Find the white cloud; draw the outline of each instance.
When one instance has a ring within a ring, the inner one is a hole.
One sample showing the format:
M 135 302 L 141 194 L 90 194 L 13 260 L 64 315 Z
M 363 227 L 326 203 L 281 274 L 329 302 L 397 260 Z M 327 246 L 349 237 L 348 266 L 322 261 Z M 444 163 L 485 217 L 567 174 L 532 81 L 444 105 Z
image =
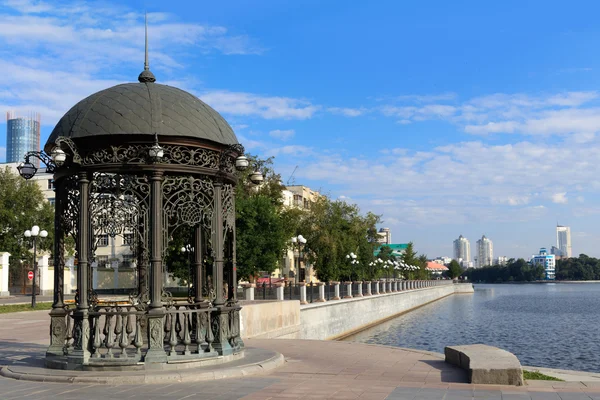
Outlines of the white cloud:
M 568 200 L 566 196 L 567 193 L 566 192 L 562 192 L 560 193 L 556 193 L 552 194 L 551 198 L 553 203 L 562 204 L 567 204 L 568 202 Z
M 294 136 L 295 132 L 292 128 L 288 130 L 273 130 L 269 132 L 269 136 L 282 140 L 287 140 Z
M 600 180 L 593 167 L 600 154 L 600 138 L 587 143 L 566 140 L 540 144 L 525 141 L 512 144 L 490 144 L 479 141 L 463 142 L 435 148 L 429 151 L 416 151 L 404 149 L 386 149 L 383 156 L 372 159 L 349 156 L 345 154 L 314 153 L 308 158 L 303 158 L 304 167 L 298 171 L 299 178 L 315 180 L 336 188 L 355 199 L 362 208 L 411 224 L 458 224 L 518 221 L 528 221 L 547 217 L 555 204 L 567 204 L 570 196 L 575 199 L 600 189 Z
M 306 119 L 310 118 L 318 111 L 320 107 L 314 105 L 307 101 L 298 99 L 283 97 L 272 97 L 240 92 L 218 91 L 212 91 L 200 95 L 200 98 L 218 111 L 227 114 L 245 116 L 258 116 L 267 119 Z
M 365 108 L 361 107 L 362 108 L 351 108 L 335 107 L 326 108 L 330 113 L 342 115 L 349 117 L 357 117 L 363 115 L 369 111 Z
M 463 127 L 465 132 L 478 135 L 503 133 L 508 134 L 543 135 L 563 135 L 574 134 L 578 135 L 576 140 L 585 141 L 591 140 L 596 132 L 600 131 L 600 107 L 594 107 L 600 99 L 600 93 L 595 90 L 585 92 L 566 92 L 546 95 L 534 96 L 523 94 L 509 94 L 499 93 L 474 98 L 458 104 L 455 97 L 449 98 L 447 103 L 442 102 L 443 97 L 436 98 L 437 102 L 425 103 L 417 97 L 404 96 L 403 101 L 411 100 L 415 104 L 387 105 L 379 108 L 383 115 L 397 118 L 400 124 L 437 119 L 441 119 Z
M 304 156 L 309 155 L 313 153 L 312 149 L 308 147 L 300 145 L 287 145 L 289 146 L 275 147 L 269 148 L 264 151 L 265 155 L 270 156 L 288 155 L 300 156 Z
M 144 39 L 143 13 L 115 4 L 66 1 L 54 3 L 38 1 L 13 1 L 4 1 L 4 6 L 0 10 L 0 108 L 5 110 L 34 111 L 41 113 L 43 124 L 54 125 L 65 112 L 78 101 L 94 92 L 119 83 L 135 81 L 143 65 Z M 203 25 L 178 21 L 176 17 L 167 13 L 149 13 L 149 42 L 151 67 L 160 83 L 175 84 L 180 87 L 191 85 L 180 72 L 176 80 L 169 79 L 174 72 L 183 68 L 185 63 L 193 54 L 212 52 L 227 54 L 240 54 L 259 53 L 260 49 L 247 38 L 230 33 L 228 29 L 221 26 Z

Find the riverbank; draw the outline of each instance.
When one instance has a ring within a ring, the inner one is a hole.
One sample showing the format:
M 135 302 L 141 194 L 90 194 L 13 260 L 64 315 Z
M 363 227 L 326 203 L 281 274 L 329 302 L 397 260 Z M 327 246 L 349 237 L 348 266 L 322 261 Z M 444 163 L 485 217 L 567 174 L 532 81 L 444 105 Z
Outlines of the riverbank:
M 454 294 L 473 294 L 473 284 L 455 284 L 451 282 L 443 285 L 431 286 L 388 293 L 335 300 L 301 305 L 299 301 L 260 301 L 242 302 L 241 321 L 241 330 L 242 338 L 265 338 L 335 340 L 359 332 L 413 310 Z

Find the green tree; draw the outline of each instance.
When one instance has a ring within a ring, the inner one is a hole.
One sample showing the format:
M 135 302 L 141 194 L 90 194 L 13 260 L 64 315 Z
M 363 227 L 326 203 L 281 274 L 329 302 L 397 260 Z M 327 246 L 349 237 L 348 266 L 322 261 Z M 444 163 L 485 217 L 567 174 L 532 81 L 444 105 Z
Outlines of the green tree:
M 453 279 L 457 278 L 463 273 L 462 268 L 458 262 L 456 260 L 452 260 L 449 265 L 447 273 L 449 278 Z
M 46 201 L 40 188 L 36 182 L 26 180 L 6 167 L 0 170 L 0 251 L 5 251 L 11 253 L 11 272 L 20 276 L 21 270 L 20 265 L 23 260 L 29 265 L 32 259 L 32 250 L 31 241 L 24 237 L 24 232 L 36 224 L 48 232 L 48 237 L 37 241 L 38 252 L 51 250 L 53 246 L 54 230 L 54 206 Z
M 260 186 L 253 185 L 248 178 L 253 171 L 251 168 L 238 174 L 239 183 L 236 189 L 236 248 L 238 272 L 238 279 L 251 279 L 262 272 L 271 273 L 280 266 L 280 262 L 285 251 L 289 245 L 289 240 L 292 236 L 300 215 L 296 212 L 285 209 L 283 203 L 283 188 L 280 175 L 276 174 L 272 167 L 273 159 L 261 160 L 254 156 L 249 156 L 252 165 L 256 165 L 265 178 Z

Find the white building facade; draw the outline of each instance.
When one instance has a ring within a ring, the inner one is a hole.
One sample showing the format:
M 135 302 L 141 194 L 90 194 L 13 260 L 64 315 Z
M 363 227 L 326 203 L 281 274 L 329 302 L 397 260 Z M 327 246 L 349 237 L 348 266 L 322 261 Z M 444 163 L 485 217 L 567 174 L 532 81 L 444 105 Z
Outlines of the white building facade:
M 483 234 L 482 238 L 477 241 L 477 254 L 475 262 L 478 269 L 485 266 L 491 266 L 493 263 L 493 244 L 491 240 L 484 235 Z
M 454 259 L 458 261 L 464 268 L 468 268 L 472 266 L 471 259 L 470 246 L 470 242 L 462 235 L 457 239 L 453 242 L 454 248 Z
M 556 229 L 557 239 L 557 246 L 560 252 L 560 256 L 569 258 L 572 257 L 572 251 L 571 240 L 570 227 L 557 225 Z
M 554 254 L 549 254 L 545 248 L 541 248 L 538 255 L 533 255 L 531 259 L 532 265 L 542 265 L 544 268 L 545 276 L 545 280 L 555 280 L 555 268 L 556 262 Z
M 380 228 L 379 232 L 378 233 L 378 237 L 377 242 L 381 244 L 385 244 L 387 245 L 392 244 L 391 236 L 391 232 L 390 228 Z

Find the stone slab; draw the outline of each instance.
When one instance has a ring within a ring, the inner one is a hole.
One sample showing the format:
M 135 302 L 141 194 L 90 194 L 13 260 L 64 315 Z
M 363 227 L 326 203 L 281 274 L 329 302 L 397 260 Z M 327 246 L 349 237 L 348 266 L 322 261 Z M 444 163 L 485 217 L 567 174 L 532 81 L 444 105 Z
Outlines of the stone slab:
M 450 364 L 458 366 L 468 371 L 469 378 L 469 382 L 473 384 L 493 384 L 521 386 L 524 384 L 522 368 L 518 358 L 513 354 L 507 351 L 491 346 L 480 344 L 472 344 L 474 345 L 452 346 L 445 347 L 445 361 Z

